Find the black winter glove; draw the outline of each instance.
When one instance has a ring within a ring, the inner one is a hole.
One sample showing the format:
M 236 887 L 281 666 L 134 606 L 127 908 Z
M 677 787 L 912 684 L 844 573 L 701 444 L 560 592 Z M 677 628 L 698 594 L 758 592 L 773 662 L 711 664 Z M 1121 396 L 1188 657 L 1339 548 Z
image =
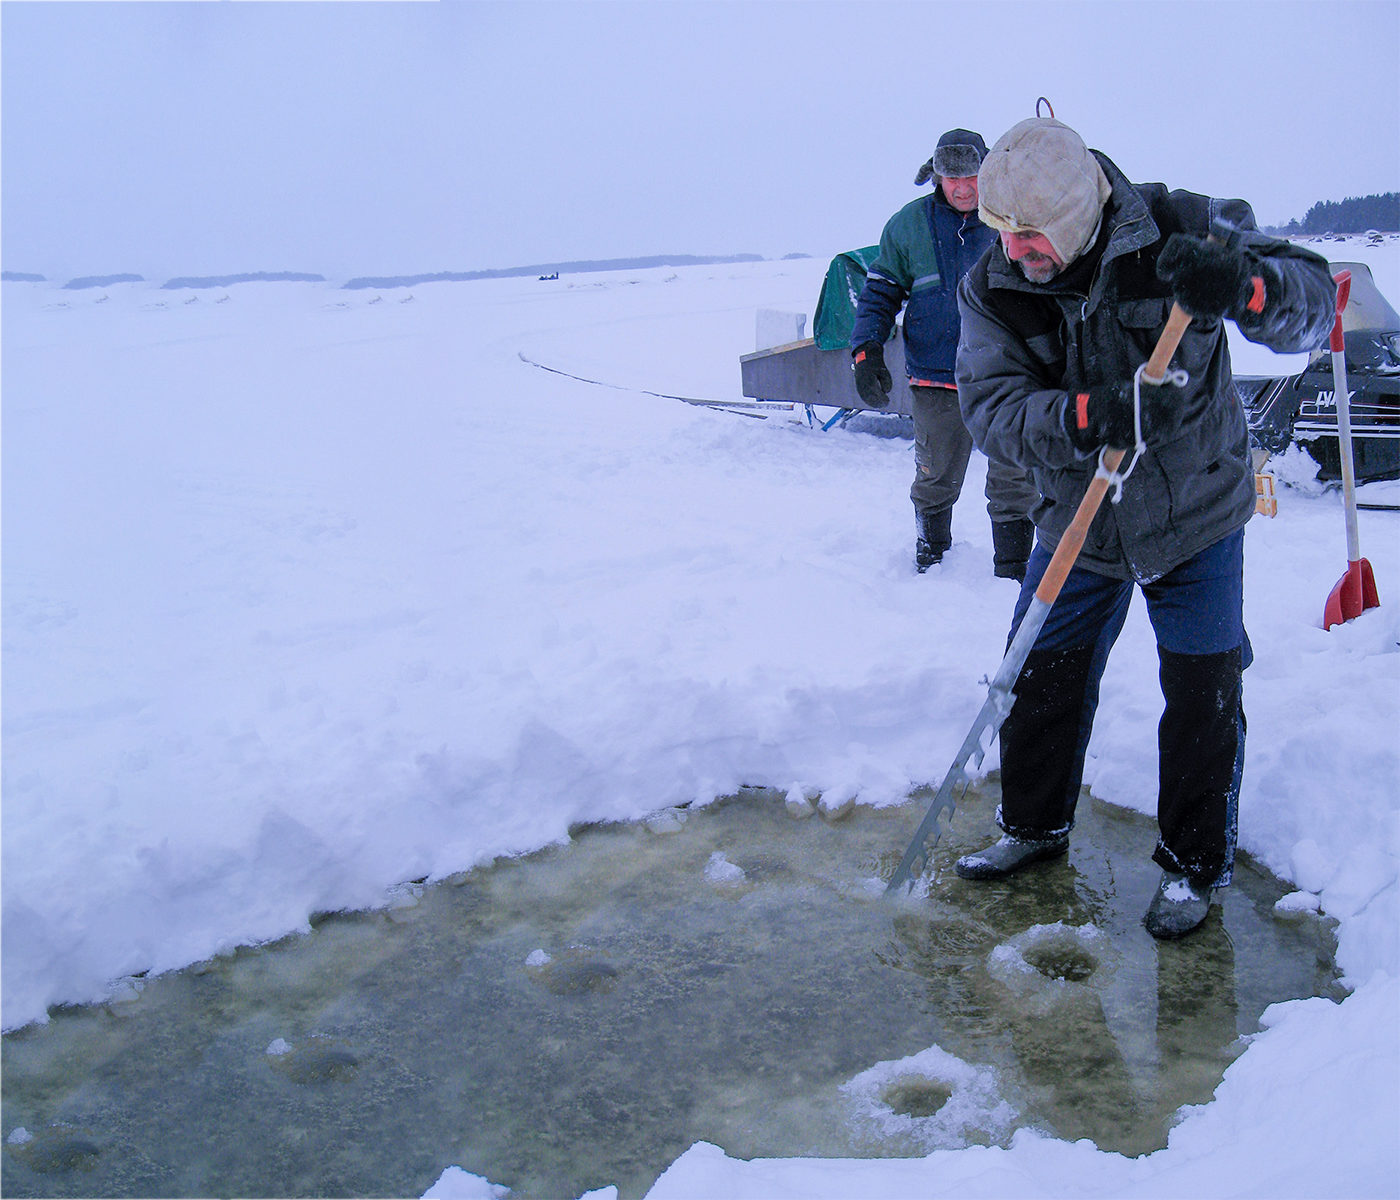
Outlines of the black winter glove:
M 875 342 L 864 342 L 853 350 L 853 366 L 856 388 L 861 399 L 869 408 L 880 409 L 886 407 L 892 387 L 892 377 L 884 362 L 882 345 Z
M 1248 314 L 1263 313 L 1267 297 L 1266 282 L 1273 269 L 1239 248 L 1180 233 L 1172 233 L 1158 258 L 1156 268 L 1159 277 L 1169 284 L 1178 303 L 1194 317 L 1240 319 Z
M 1086 455 L 1103 446 L 1127 450 L 1134 446 L 1136 439 L 1134 416 L 1133 383 L 1129 382 L 1113 385 L 1101 385 L 1085 391 L 1069 393 L 1062 418 L 1067 435 L 1080 453 Z M 1144 442 L 1151 442 L 1175 430 L 1177 425 L 1169 389 L 1144 383 L 1140 387 Z

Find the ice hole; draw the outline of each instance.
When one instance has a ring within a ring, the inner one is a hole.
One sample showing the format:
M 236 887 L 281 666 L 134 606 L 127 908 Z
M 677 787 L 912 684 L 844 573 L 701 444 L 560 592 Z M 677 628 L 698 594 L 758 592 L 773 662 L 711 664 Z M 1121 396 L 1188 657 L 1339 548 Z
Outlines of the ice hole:
M 530 973 L 546 991 L 555 996 L 581 996 L 608 993 L 615 987 L 619 973 L 618 968 L 604 958 L 583 947 L 568 947 L 555 956 L 534 952 L 526 961 Z
M 334 1038 L 313 1035 L 299 1044 L 288 1044 L 283 1038 L 273 1042 L 266 1052 L 269 1064 L 277 1072 L 298 1085 L 307 1086 L 319 1086 L 352 1078 L 359 1065 L 359 1057 L 353 1048 Z M 282 1044 L 274 1052 L 279 1040 Z
M 7 1153 L 17 1162 L 45 1179 L 56 1194 L 63 1194 L 53 1187 L 53 1177 L 75 1175 L 89 1182 L 98 1164 L 102 1149 L 95 1138 L 84 1130 L 59 1125 L 40 1130 L 38 1134 L 6 1147 Z M 6 1170 L 6 1195 L 10 1194 L 8 1186 L 10 1171 Z
M 952 1096 L 952 1088 L 938 1081 L 914 1077 L 899 1080 L 886 1087 L 880 1094 L 881 1101 L 897 1114 L 918 1118 L 931 1117 L 943 1108 Z
M 887 1153 L 915 1154 L 970 1145 L 1006 1144 L 1014 1127 L 1017 1111 L 1002 1095 L 1002 1082 L 995 1066 L 967 1062 L 939 1046 L 930 1046 L 904 1059 L 878 1063 L 854 1077 L 840 1088 L 852 1106 L 848 1124 L 867 1151 L 878 1148 Z
M 1026 961 L 1047 979 L 1081 983 L 1092 975 L 1097 965 L 1096 960 L 1079 946 L 1048 945 L 1032 947 L 1025 952 Z
M 1103 990 L 1107 985 L 1118 956 L 1107 936 L 1093 924 L 1078 926 L 1059 922 L 1049 925 L 1036 925 L 995 947 L 987 957 L 987 972 L 992 979 L 1031 1006 L 1033 1011 L 1043 1014 L 1059 1004 L 1082 999 L 1086 989 Z

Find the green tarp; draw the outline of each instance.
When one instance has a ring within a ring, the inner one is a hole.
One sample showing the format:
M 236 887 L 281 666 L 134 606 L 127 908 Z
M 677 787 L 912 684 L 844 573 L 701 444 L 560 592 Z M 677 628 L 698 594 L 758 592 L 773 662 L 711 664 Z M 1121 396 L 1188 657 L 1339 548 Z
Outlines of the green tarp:
M 813 323 L 813 335 L 817 348 L 827 350 L 848 348 L 850 335 L 854 325 L 857 302 L 869 268 L 877 260 L 879 245 L 850 251 L 837 255 L 830 264 L 818 298 Z

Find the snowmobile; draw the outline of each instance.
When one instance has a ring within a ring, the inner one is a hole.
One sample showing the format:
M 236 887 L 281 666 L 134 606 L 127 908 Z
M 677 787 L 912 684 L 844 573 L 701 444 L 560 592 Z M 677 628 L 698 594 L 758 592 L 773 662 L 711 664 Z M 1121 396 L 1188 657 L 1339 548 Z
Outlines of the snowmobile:
M 1346 374 L 1350 404 L 1355 476 L 1357 483 L 1400 478 L 1400 316 L 1377 289 L 1367 265 L 1351 262 L 1331 262 L 1334 275 L 1345 269 L 1351 272 L 1351 294 L 1343 315 Z M 1282 377 L 1235 376 L 1235 383 L 1245 408 L 1256 459 L 1283 451 L 1291 442 L 1303 447 L 1319 465 L 1318 478 L 1325 481 L 1340 480 L 1341 470 L 1334 377 L 1329 347 L 1325 344 L 1312 354 L 1303 373 Z

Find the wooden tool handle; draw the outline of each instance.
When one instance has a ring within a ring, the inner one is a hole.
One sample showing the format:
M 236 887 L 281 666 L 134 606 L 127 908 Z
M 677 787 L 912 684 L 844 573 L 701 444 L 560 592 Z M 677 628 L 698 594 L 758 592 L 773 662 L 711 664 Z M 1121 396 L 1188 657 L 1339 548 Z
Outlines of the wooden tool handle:
M 1144 369 L 1143 378 L 1148 384 L 1158 385 L 1164 380 L 1171 359 L 1177 348 L 1182 337 L 1192 318 L 1179 304 L 1174 304 L 1155 348 Z
M 1036 597 L 1047 605 L 1053 604 L 1079 554 L 1090 527 L 1109 485 L 1109 479 L 1097 473 L 1092 479 L 1071 523 L 1062 536 L 1035 593 Z M 1103 463 L 1106 472 L 1115 472 L 1121 464 L 1126 453 L 1123 449 L 1111 448 L 1105 453 Z
M 1053 604 L 1079 554 L 1090 527 L 1109 485 L 1107 475 L 1117 471 L 1127 453 L 1123 449 L 1111 448 L 1104 453 L 1103 471 L 1093 477 L 1072 521 L 1061 538 L 1034 595 L 1046 605 Z M 1143 372 L 1144 382 L 1158 385 L 1165 379 L 1170 361 L 1192 319 L 1178 304 L 1174 304 L 1163 330 Z

